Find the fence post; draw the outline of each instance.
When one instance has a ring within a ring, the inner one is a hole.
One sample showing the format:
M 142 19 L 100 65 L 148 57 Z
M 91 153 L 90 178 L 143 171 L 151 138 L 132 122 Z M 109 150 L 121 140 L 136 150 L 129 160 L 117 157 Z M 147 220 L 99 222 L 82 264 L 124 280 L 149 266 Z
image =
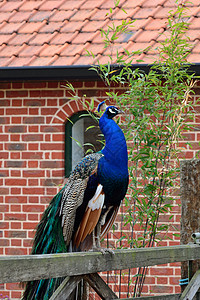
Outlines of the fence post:
M 187 160 L 181 161 L 180 176 L 180 185 L 181 207 L 181 236 L 180 238 L 181 244 L 188 244 L 191 240 L 191 234 L 195 232 L 200 232 L 200 159 L 196 160 Z M 183 262 L 181 266 L 181 275 L 182 279 L 190 277 L 189 280 L 193 276 L 196 271 L 200 268 L 200 259 L 189 263 L 189 267 L 187 262 Z M 190 269 L 188 273 L 188 266 Z

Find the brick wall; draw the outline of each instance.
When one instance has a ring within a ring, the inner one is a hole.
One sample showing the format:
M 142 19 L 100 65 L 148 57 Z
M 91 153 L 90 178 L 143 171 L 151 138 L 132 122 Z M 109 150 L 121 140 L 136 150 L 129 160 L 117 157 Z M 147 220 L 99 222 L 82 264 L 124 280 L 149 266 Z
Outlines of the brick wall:
M 80 104 L 70 98 L 69 92 L 65 87 L 66 83 L 53 81 L 43 82 L 30 82 L 0 82 L 0 89 L 0 183 L 0 255 L 21 255 L 30 253 L 32 239 L 34 235 L 34 230 L 44 210 L 53 196 L 57 193 L 64 178 L 64 146 L 65 130 L 64 126 L 67 118 L 84 108 Z M 167 269 L 166 266 L 152 267 L 149 271 L 144 291 L 146 293 L 173 293 L 179 291 L 178 282 L 180 275 L 180 269 L 178 264 L 171 264 Z M 87 101 L 94 98 L 96 105 L 106 97 L 105 88 L 101 82 L 76 82 L 72 82 L 80 98 L 86 96 Z M 12 299 L 20 299 L 21 289 L 17 283 L 11 283 L 0 286 L 0 294 L 7 295 Z M 194 146 L 192 150 L 185 144 L 187 158 L 192 158 L 198 150 L 199 127 L 198 123 L 196 129 L 187 135 L 187 139 L 192 142 Z M 180 209 L 177 205 L 180 201 L 178 197 L 174 210 L 175 215 L 172 220 L 179 228 L 180 220 Z M 110 281 L 113 285 L 115 291 L 119 292 L 119 278 L 114 271 L 110 276 Z M 166 241 L 162 244 L 170 245 L 179 243 L 178 238 Z M 127 284 L 120 286 L 122 296 L 126 297 Z M 110 233 L 110 238 L 114 239 L 120 234 L 119 230 L 114 233 Z M 125 271 L 122 282 L 128 277 Z M 200 122 L 198 113 L 195 121 Z M 120 229 L 120 218 L 118 218 L 119 224 Z

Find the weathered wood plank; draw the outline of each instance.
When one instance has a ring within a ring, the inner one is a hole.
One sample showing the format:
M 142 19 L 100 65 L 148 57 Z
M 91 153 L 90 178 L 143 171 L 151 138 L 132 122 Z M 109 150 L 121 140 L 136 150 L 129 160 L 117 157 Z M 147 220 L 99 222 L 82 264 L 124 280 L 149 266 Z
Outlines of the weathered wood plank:
M 200 270 L 198 270 L 194 275 L 189 283 L 183 292 L 180 298 L 180 300 L 192 300 L 195 295 L 197 292 L 200 286 Z
M 54 254 L 38 255 L 16 256 L 0 256 L 0 283 L 25 281 L 57 277 L 62 277 L 79 275 L 99 272 L 103 271 L 116 270 L 156 265 L 175 262 L 200 259 L 200 245 L 190 244 L 188 245 L 184 245 L 165 247 L 131 249 L 115 250 L 113 255 L 109 253 L 103 254 L 99 252 L 86 252 L 76 253 Z
M 96 273 L 92 274 L 89 274 L 84 276 L 84 278 L 89 284 L 103 300 L 115 299 L 119 299 L 118 298 L 115 293 L 114 293 L 100 276 Z
M 191 234 L 199 231 L 200 227 L 200 200 L 199 202 L 200 196 L 200 162 L 199 158 L 194 160 L 185 160 L 181 161 L 180 170 L 180 174 L 181 178 L 180 183 L 181 212 L 181 237 L 180 235 L 181 244 L 188 244 L 191 240 Z M 190 270 L 192 277 L 200 267 L 200 261 L 194 261 L 190 266 Z M 188 263 L 183 261 L 181 271 L 181 276 L 183 279 L 188 277 Z M 185 288 L 182 286 L 182 290 Z
M 82 277 L 83 276 L 71 276 L 73 277 L 69 277 L 65 278 L 63 282 L 62 283 L 53 294 L 49 300 L 64 300 L 69 299 L 71 294 L 74 290 L 79 282 L 81 281 Z
M 180 294 L 172 294 L 170 295 L 171 294 L 167 295 L 154 296 L 140 297 L 140 300 L 179 300 L 180 298 Z M 122 298 L 124 299 L 120 299 L 123 300 L 135 300 L 139 298 Z

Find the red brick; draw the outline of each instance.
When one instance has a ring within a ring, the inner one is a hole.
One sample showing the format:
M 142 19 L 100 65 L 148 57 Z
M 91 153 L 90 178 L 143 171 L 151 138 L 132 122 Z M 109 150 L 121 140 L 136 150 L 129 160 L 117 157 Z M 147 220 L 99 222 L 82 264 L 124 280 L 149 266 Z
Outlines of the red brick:
M 21 224 L 22 226 L 21 222 L 13 222 L 9 223 L 11 224 L 11 229 L 21 229 L 22 228 Z M 15 246 L 15 244 L 13 242 L 17 240 L 11 240 L 11 246 Z M 21 246 L 21 239 L 19 244 L 18 242 L 16 245 L 17 246 Z
M 157 285 L 155 286 L 151 286 L 150 289 L 152 293 L 161 294 L 172 294 L 173 292 L 173 287 L 171 286 L 167 286 L 161 285 L 163 286 Z
M 37 227 L 38 223 L 39 222 L 24 222 L 23 225 L 23 229 L 29 230 L 33 230 Z
M 21 98 L 28 97 L 28 91 L 24 90 L 20 90 L 19 92 L 19 90 L 13 91 L 14 90 L 10 91 L 8 91 L 10 90 L 6 91 L 6 97 L 9 98 Z
M 43 135 L 41 134 L 26 134 L 22 136 L 22 140 L 24 141 L 28 141 L 26 142 L 31 141 L 42 141 L 43 139 Z
M 7 188 L 0 187 L 0 195 L 5 195 L 9 194 L 9 189 Z
M 37 179 L 28 179 L 28 186 L 38 186 L 38 184 L 39 180 Z M 29 197 L 29 202 L 32 203 L 30 198 Z
M 8 229 L 9 229 L 9 223 L 7 222 L 0 222 L 0 229 L 5 229 L 3 230 Z
M 14 160 L 19 159 L 20 159 L 20 152 L 10 152 L 10 159 L 16 159 Z M 12 172 L 12 171 L 11 170 L 11 172 Z M 12 174 L 12 176 L 13 176 L 13 175 Z
M 28 188 L 23 188 L 23 194 L 26 195 L 43 195 L 44 193 L 44 188 L 36 187 L 35 188 L 31 187 L 26 187 Z M 26 213 L 26 210 L 25 211 Z
M 43 212 L 45 208 L 44 205 L 40 205 L 40 206 L 32 204 L 28 205 L 27 203 L 27 205 L 23 205 L 23 211 L 27 213 L 30 212 L 28 213 L 33 212 Z
M 30 107 L 29 110 L 29 115 L 37 115 L 35 116 L 39 115 L 39 108 L 34 107 Z
M 41 115 L 55 115 L 57 111 L 57 108 L 41 108 Z
M 30 97 L 39 97 L 37 98 L 44 97 L 63 97 L 64 95 L 64 94 L 62 90 L 37 90 L 33 91 L 30 91 Z
M 39 144 L 37 143 L 28 143 L 28 150 L 35 151 L 33 150 L 38 151 L 39 147 Z
M 0 247 L 10 246 L 8 245 L 10 245 L 9 240 L 10 239 L 0 239 Z
M 44 117 L 36 116 L 38 117 L 27 117 L 23 119 L 24 123 L 27 124 L 43 124 L 44 122 Z
M 11 230 L 9 231 L 5 231 L 5 237 L 14 238 L 26 238 L 26 231 L 18 230 Z
M 11 205 L 10 207 L 10 211 L 13 212 L 21 212 L 21 205 Z
M 13 187 L 15 188 L 11 188 L 11 194 L 13 195 L 17 195 L 21 194 L 21 188 Z
M 63 143 L 41 143 L 40 149 L 43 150 L 49 150 L 47 151 L 55 150 L 59 151 L 60 150 L 64 150 L 64 146 Z
M 11 176 L 16 177 L 21 177 L 21 170 L 11 170 Z
M 24 105 L 27 106 L 38 106 L 38 107 L 46 105 L 45 104 L 45 99 L 25 99 L 24 101 Z
M 16 213 L 6 213 L 5 216 L 5 220 L 14 221 L 25 221 L 26 219 L 26 215 L 22 213 L 18 213 L 14 212 Z
M 8 203 L 26 203 L 27 201 L 27 197 L 25 196 L 17 196 L 17 197 L 12 195 L 10 196 L 5 196 L 5 202 Z
M 27 249 L 23 248 L 18 248 L 14 247 L 16 248 L 8 248 L 5 250 L 5 254 L 8 255 L 27 255 Z
M 34 168 L 38 168 L 39 163 L 37 162 L 39 161 L 28 161 L 28 168 L 31 168 L 29 169 Z
M 41 162 L 40 163 L 40 168 L 50 168 L 51 169 L 56 168 L 60 168 L 60 162 L 58 161 L 43 161 Z
M 20 168 L 25 167 L 26 163 L 23 161 L 6 161 L 5 164 L 6 167 L 11 168 Z
M 31 170 L 24 170 L 23 173 L 23 177 L 27 178 L 30 177 L 35 177 L 37 178 L 46 176 L 45 175 L 45 171 L 43 170 L 33 170 L 29 169 Z
M 26 179 L 13 178 L 11 179 L 5 179 L 5 185 L 10 186 L 25 186 L 26 184 Z
M 151 275 L 161 276 L 164 275 L 170 276 L 168 275 L 173 275 L 173 269 L 171 268 L 162 267 L 162 268 L 151 267 L 150 272 Z
M 22 159 L 33 160 L 31 159 L 36 159 L 38 160 L 43 158 L 43 153 L 41 152 L 32 152 L 28 151 L 30 152 L 22 152 Z

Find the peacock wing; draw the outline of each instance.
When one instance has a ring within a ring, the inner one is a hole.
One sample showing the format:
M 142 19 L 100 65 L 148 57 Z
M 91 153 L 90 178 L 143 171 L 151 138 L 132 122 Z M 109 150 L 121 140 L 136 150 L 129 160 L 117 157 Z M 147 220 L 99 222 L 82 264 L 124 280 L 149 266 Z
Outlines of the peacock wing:
M 94 154 L 90 154 L 85 157 L 78 163 L 73 171 L 70 176 L 65 188 L 63 192 L 61 204 L 60 213 L 62 220 L 63 235 L 66 245 L 68 246 L 71 240 L 74 227 L 75 220 L 78 207 L 83 203 L 84 196 L 88 181 L 91 175 L 95 174 L 97 169 L 99 159 L 104 155 L 100 153 L 96 153 Z

